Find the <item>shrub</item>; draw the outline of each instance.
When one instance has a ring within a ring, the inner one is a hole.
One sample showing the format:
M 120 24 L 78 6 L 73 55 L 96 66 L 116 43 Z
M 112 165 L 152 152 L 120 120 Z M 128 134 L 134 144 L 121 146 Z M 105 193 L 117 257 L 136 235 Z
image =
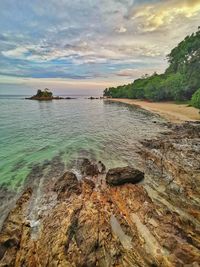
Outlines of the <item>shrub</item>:
M 200 109 L 200 89 L 199 89 L 192 95 L 191 104 L 191 105 L 199 109 Z

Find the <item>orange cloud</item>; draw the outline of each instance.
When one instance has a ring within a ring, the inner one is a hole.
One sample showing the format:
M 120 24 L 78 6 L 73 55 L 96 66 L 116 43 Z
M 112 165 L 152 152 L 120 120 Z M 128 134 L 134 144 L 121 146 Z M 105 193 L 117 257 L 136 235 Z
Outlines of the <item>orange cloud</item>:
M 187 0 L 183 1 L 175 0 L 168 0 L 166 1 L 161 2 L 163 3 L 158 3 L 153 5 L 149 4 L 143 5 L 133 11 L 129 17 L 134 20 L 138 20 L 140 21 L 139 26 L 141 30 L 148 32 L 154 31 L 162 27 L 163 26 L 171 24 L 174 20 L 180 17 L 190 18 L 195 16 L 200 15 L 200 1 L 198 0 Z

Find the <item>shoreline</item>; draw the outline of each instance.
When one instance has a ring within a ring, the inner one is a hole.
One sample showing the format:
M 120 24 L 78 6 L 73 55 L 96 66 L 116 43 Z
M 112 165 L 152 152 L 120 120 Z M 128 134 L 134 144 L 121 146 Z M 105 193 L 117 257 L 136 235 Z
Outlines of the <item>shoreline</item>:
M 142 100 L 130 99 L 116 98 L 112 98 L 110 99 L 106 99 L 106 101 L 110 101 L 123 103 L 132 105 L 137 106 L 148 111 L 159 115 L 164 118 L 168 121 L 174 123 L 182 123 L 188 121 L 200 121 L 200 115 L 198 109 L 191 107 L 186 104 L 178 104 L 171 102 L 150 102 Z

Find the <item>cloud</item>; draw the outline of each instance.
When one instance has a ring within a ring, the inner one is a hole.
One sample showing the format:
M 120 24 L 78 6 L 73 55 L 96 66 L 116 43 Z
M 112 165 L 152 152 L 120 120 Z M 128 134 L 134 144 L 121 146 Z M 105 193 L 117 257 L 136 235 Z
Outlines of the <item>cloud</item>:
M 58 47 L 57 45 L 45 44 L 47 45 L 31 45 L 19 46 L 13 49 L 5 51 L 2 51 L 2 55 L 9 58 L 26 60 L 36 62 L 44 62 L 48 61 L 70 59 L 73 63 L 78 65 L 85 64 L 100 64 L 105 63 L 109 61 L 121 61 L 121 59 L 124 63 L 131 62 L 135 62 L 142 61 L 137 58 L 142 56 L 151 57 L 155 57 L 160 55 L 159 50 L 154 46 L 146 44 L 115 44 L 111 44 L 105 43 L 105 45 L 100 47 L 93 41 L 88 43 L 86 42 L 79 41 L 74 44 L 66 44 L 63 46 Z
M 151 1 L 143 0 L 94 0 L 90 1 L 86 0 L 50 0 L 18 1 L 14 4 L 13 0 L 0 0 L 0 73 L 9 77 L 22 77 L 38 79 L 58 79 L 68 79 L 76 81 L 83 80 L 93 81 L 97 79 L 110 82 L 110 78 L 116 83 L 126 82 L 131 78 L 136 78 L 145 73 L 166 68 L 165 57 L 173 47 L 187 35 L 196 30 L 199 25 L 200 13 L 200 0 L 167 0 L 163 1 L 155 0 Z
M 95 80 L 88 80 L 82 79 L 76 80 L 72 79 L 56 78 L 31 78 L 13 77 L 2 75 L 0 73 L 0 93 L 2 89 L 2 91 L 5 94 L 4 88 L 8 88 L 15 89 L 14 86 L 18 87 L 19 88 L 33 88 L 35 91 L 35 88 L 45 88 L 45 87 L 64 90 L 66 89 L 71 90 L 72 95 L 75 89 L 85 89 L 88 93 L 88 90 L 98 90 L 98 89 L 102 90 L 106 88 L 108 86 L 117 86 L 118 82 L 114 81 L 111 79 L 100 79 L 96 78 Z M 79 91 L 79 95 L 80 93 L 82 91 Z M 60 91 L 61 95 L 62 91 Z
M 172 22 L 176 20 L 181 17 L 186 18 L 190 18 L 197 15 L 200 15 L 200 1 L 198 0 L 187 0 L 183 1 L 177 0 L 168 0 L 160 2 L 153 4 L 145 4 L 137 8 L 132 10 L 129 15 L 129 19 L 136 20 L 138 23 L 138 29 L 145 32 L 152 32 L 157 30 L 162 27 L 172 24 Z
M 19 47 L 21 46 L 15 48 L 15 49 L 4 51 L 2 51 L 2 55 L 6 56 L 7 57 L 16 58 L 20 58 L 24 57 L 24 53 L 25 55 L 28 51 L 28 48 L 26 47 Z
M 152 67 L 147 67 L 131 69 L 122 69 L 118 71 L 113 73 L 114 75 L 122 77 L 126 77 L 130 79 L 135 79 L 141 77 L 145 74 L 146 74 L 150 75 L 154 73 L 154 72 L 161 73 L 164 71 L 164 68 L 160 66 L 155 66 L 154 68 Z
M 128 31 L 127 30 L 124 26 L 121 26 L 115 30 L 120 33 L 124 33 Z

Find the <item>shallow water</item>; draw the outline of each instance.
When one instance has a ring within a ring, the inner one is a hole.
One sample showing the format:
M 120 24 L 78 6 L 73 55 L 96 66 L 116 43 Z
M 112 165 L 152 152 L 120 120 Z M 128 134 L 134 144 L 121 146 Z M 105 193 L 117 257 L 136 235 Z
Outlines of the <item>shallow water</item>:
M 59 155 L 66 168 L 75 168 L 76 160 L 80 157 L 86 157 L 104 162 L 107 168 L 129 164 L 132 165 L 137 165 L 138 156 L 135 152 L 139 140 L 146 138 L 151 138 L 164 130 L 163 121 L 158 117 L 140 109 L 117 103 L 111 103 L 101 100 L 90 100 L 82 98 L 69 100 L 58 100 L 43 102 L 37 101 L 25 100 L 21 97 L 14 97 L 0 97 L 0 186 L 15 190 L 21 188 L 29 175 L 36 164 L 47 164 L 54 158 Z

